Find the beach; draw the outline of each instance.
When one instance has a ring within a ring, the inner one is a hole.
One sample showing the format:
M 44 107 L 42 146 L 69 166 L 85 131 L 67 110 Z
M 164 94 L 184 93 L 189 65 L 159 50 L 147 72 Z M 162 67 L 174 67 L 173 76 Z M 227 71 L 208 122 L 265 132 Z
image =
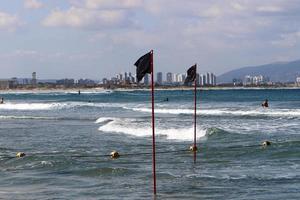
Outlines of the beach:
M 151 97 L 148 89 L 133 90 L 129 89 L 106 90 L 101 88 L 95 89 L 80 89 L 80 96 L 77 89 L 63 90 L 20 90 L 0 91 L 0 96 L 5 98 L 5 103 L 0 105 L 0 177 L 0 199 L 153 199 L 152 188 L 152 152 L 151 105 Z M 300 140 L 300 102 L 299 89 L 258 89 L 236 88 L 199 90 L 197 104 L 197 163 L 193 162 L 193 154 L 187 150 L 193 142 L 193 93 L 192 88 L 181 89 L 155 90 L 155 104 L 157 151 L 157 199 L 300 199 L 300 168 L 299 164 Z M 109 155 L 114 150 L 119 152 L 121 156 L 117 159 L 111 159 Z M 265 99 L 269 100 L 269 108 L 262 108 L 261 104 Z M 15 158 L 16 152 L 24 152 L 27 156 L 20 158 Z M 267 147 L 262 146 L 262 141 L 270 141 L 271 145 Z

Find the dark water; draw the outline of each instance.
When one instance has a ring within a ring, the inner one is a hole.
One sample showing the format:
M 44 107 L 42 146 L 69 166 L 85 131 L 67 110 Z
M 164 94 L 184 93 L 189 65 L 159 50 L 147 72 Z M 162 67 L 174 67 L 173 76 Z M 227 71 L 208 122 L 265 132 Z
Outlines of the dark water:
M 80 96 L 74 93 L 1 93 L 6 101 L 0 108 L 0 199 L 152 199 L 152 175 L 151 138 L 151 108 L 149 91 L 104 91 L 102 92 L 83 92 Z M 230 90 L 200 91 L 198 95 L 198 120 L 197 124 L 198 144 L 197 163 L 193 164 L 193 155 L 187 151 L 193 140 L 193 91 L 179 91 L 156 91 L 157 180 L 157 199 L 300 199 L 300 90 Z M 112 150 L 118 150 L 122 156 L 114 161 L 108 156 Z M 265 98 L 269 99 L 270 109 L 263 109 L 260 105 Z M 270 140 L 273 144 L 266 148 L 261 147 L 261 141 Z M 16 152 L 24 152 L 28 155 L 23 158 L 14 158 Z

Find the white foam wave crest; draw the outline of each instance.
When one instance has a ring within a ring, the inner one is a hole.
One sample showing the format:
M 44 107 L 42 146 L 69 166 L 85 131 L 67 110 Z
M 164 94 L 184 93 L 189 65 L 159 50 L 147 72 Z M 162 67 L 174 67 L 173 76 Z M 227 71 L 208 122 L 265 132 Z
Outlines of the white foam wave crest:
M 116 120 L 116 118 L 102 117 L 100 118 L 98 118 L 95 122 L 96 124 L 100 123 L 109 122 L 115 120 Z
M 27 94 L 46 95 L 53 95 L 70 94 L 78 94 L 78 92 L 79 90 L 74 90 L 70 89 L 70 90 L 61 89 L 57 89 L 53 90 L 49 89 L 50 90 L 14 90 L 0 91 L 0 94 L 22 94 L 20 95 Z M 86 89 L 80 90 L 81 95 L 82 94 L 102 94 L 113 93 L 114 91 L 115 90 L 110 90 L 104 89 L 100 88 L 102 89 Z
M 146 126 L 140 125 L 143 123 L 138 123 L 133 119 L 110 118 L 103 117 L 105 118 L 100 118 L 95 122 L 107 122 L 107 123 L 99 127 L 99 130 L 103 132 L 114 133 L 121 133 L 139 137 L 144 137 L 153 135 L 152 134 L 152 130 L 151 126 Z M 171 128 L 165 129 L 167 128 L 156 127 L 155 131 L 156 135 L 165 136 L 167 137 L 167 139 L 177 140 L 192 141 L 194 137 L 194 131 L 193 127 L 185 128 Z M 206 129 L 202 129 L 198 127 L 197 128 L 197 134 L 198 138 L 204 137 L 206 135 L 207 131 Z
M 81 89 L 80 94 L 109 94 L 115 92 L 112 90 L 84 90 L 82 91 Z M 78 91 L 68 91 L 64 93 L 67 94 L 76 94 L 76 95 L 80 92 Z
M 262 109 L 244 110 L 240 110 L 218 109 L 198 109 L 197 112 L 198 115 L 205 115 L 220 116 L 224 115 L 225 116 L 233 116 L 231 115 L 238 116 L 265 116 L 286 117 L 300 117 L 300 109 Z M 160 109 L 155 109 L 155 113 L 164 114 L 193 114 L 195 110 L 189 109 L 178 109 L 158 108 Z M 145 112 L 150 113 L 153 111 L 149 108 L 133 108 L 123 107 L 126 109 L 130 109 L 137 112 Z
M 58 103 L 5 103 L 0 105 L 0 109 L 7 110 L 44 110 L 59 109 L 64 107 L 65 105 L 66 104 Z
M 7 102 L 3 104 L 0 104 L 0 110 L 52 110 L 67 109 L 71 108 L 87 106 L 88 107 L 101 107 L 99 108 L 108 107 L 121 107 L 125 106 L 122 104 L 102 103 L 82 102 L 67 102 L 59 103 L 61 102 L 45 103 L 17 103 Z
M 50 117 L 46 117 L 30 116 L 0 116 L 0 119 L 39 119 L 50 120 L 54 120 L 58 118 Z

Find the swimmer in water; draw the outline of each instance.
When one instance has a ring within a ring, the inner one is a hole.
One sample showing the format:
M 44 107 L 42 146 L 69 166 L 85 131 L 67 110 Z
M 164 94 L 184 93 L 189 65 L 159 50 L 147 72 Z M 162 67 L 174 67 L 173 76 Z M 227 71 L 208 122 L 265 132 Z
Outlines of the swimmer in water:
M 268 103 L 268 99 L 267 99 L 262 103 L 262 107 L 267 108 L 269 107 Z

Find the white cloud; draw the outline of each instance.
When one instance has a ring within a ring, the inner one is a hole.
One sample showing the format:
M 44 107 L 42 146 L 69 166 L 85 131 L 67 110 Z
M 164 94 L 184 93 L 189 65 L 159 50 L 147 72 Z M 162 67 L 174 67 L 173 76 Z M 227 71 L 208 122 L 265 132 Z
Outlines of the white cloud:
M 277 6 L 269 5 L 267 6 L 259 6 L 257 9 L 257 11 L 262 12 L 278 12 L 283 11 L 281 7 Z
M 241 4 L 237 2 L 232 2 L 231 5 L 234 9 L 238 11 L 242 11 L 246 9 L 245 6 L 244 6 Z
M 85 28 L 100 29 L 104 27 L 108 27 L 121 26 L 126 25 L 126 23 L 130 23 L 128 20 L 128 15 L 125 11 L 121 10 L 93 10 L 81 8 L 71 7 L 69 10 L 65 11 L 58 10 L 54 10 L 43 22 L 43 26 L 57 27 L 62 26 L 78 28 Z
M 280 39 L 278 40 L 273 41 L 270 43 L 276 46 L 282 47 L 286 47 L 288 48 L 293 47 L 300 44 L 300 31 L 297 31 L 297 32 L 282 34 L 280 35 Z
M 222 10 L 217 6 L 213 6 L 203 12 L 203 16 L 210 17 L 218 17 L 222 15 Z
M 24 0 L 24 7 L 28 9 L 39 9 L 39 8 L 43 7 L 43 3 L 42 3 L 37 0 Z
M 0 13 L 0 30 L 15 31 L 18 27 L 22 25 L 21 20 L 17 17 L 19 16 L 13 15 L 11 15 L 7 13 L 1 12 Z
M 143 1 L 141 0 L 85 0 L 85 6 L 88 8 L 92 9 L 96 9 L 119 8 L 134 8 L 142 5 Z
M 224 67 L 223 71 L 228 66 L 237 66 L 241 64 L 250 64 L 273 61 L 272 59 L 281 55 L 294 57 L 298 56 L 300 41 L 299 31 L 300 21 L 300 4 L 295 0 L 213 0 L 206 1 L 195 0 L 68 0 L 69 4 L 56 4 L 59 8 L 51 11 L 41 24 L 49 27 L 76 28 L 94 31 L 87 31 L 83 34 L 77 34 L 76 30 L 71 30 L 75 37 L 66 38 L 66 47 L 61 46 L 59 50 L 65 48 L 67 52 L 74 40 L 80 40 L 83 44 L 81 49 L 92 54 L 100 49 L 110 50 L 101 59 L 104 65 L 110 66 L 111 60 L 126 64 L 125 58 L 115 61 L 113 55 L 120 53 L 125 57 L 129 57 L 144 49 L 153 49 L 162 56 L 161 66 L 165 67 L 173 64 L 174 68 L 185 65 L 187 62 L 200 60 L 204 67 L 215 66 Z M 179 56 L 181 57 L 169 65 L 168 62 Z M 71 58 L 84 57 L 76 54 Z M 70 31 L 60 32 L 67 35 Z M 47 34 L 52 34 L 50 29 Z M 137 23 L 139 27 L 134 26 Z

